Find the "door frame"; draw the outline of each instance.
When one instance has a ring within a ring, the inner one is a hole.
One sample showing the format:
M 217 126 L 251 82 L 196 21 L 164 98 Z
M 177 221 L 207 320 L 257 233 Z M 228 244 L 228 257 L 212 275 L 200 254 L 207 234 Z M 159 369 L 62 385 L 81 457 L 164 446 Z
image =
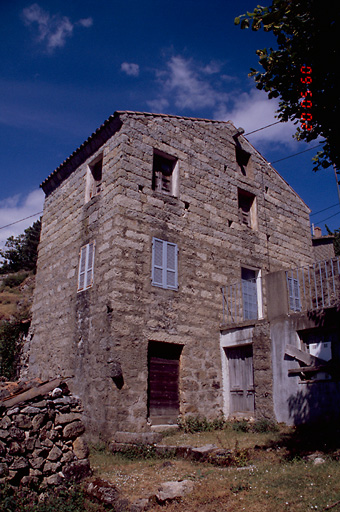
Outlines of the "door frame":
M 229 331 L 221 331 L 220 338 L 220 348 L 222 368 L 223 396 L 223 413 L 226 419 L 234 415 L 231 410 L 230 378 L 229 366 L 227 354 L 227 348 L 235 348 L 247 345 L 253 346 L 253 336 L 254 326 L 249 327 L 245 327 L 238 329 L 233 329 Z M 247 416 L 253 416 L 250 412 Z

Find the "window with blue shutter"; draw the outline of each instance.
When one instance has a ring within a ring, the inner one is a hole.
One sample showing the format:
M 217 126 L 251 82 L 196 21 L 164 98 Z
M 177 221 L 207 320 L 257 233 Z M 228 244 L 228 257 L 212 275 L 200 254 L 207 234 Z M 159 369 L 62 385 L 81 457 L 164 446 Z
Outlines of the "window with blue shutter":
M 78 274 L 78 292 L 85 290 L 93 286 L 93 282 L 94 264 L 95 246 L 95 242 L 91 242 L 80 249 L 79 271 Z
M 168 289 L 178 289 L 178 248 L 176 244 L 155 238 L 153 238 L 152 247 L 152 285 Z
M 290 278 L 287 274 L 288 287 L 289 295 L 289 306 L 291 311 L 301 311 L 300 289 L 298 279 L 291 277 Z

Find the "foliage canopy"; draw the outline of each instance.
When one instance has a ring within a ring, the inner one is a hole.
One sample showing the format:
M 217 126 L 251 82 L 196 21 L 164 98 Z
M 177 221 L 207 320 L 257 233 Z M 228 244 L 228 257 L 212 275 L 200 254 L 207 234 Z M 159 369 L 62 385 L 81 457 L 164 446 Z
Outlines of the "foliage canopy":
M 4 250 L 0 250 L 0 256 L 5 260 L 0 268 L 0 274 L 15 272 L 22 270 L 31 270 L 35 271 L 37 260 L 37 252 L 40 236 L 41 226 L 41 222 L 39 219 L 30 227 L 25 230 L 24 233 L 16 237 L 11 236 L 7 239 Z
M 312 130 L 298 126 L 294 138 L 308 142 L 321 137 L 324 141 L 314 159 L 314 170 L 327 167 L 331 164 L 335 164 L 336 168 L 340 169 L 339 135 L 340 103 L 340 75 L 338 67 L 340 50 L 339 37 L 339 26 L 340 10 L 332 0 L 273 0 L 269 7 L 258 6 L 252 11 L 235 18 L 234 23 L 244 29 L 251 27 L 255 31 L 262 29 L 266 32 L 272 32 L 277 39 L 277 49 L 267 48 L 256 50 L 263 72 L 251 68 L 249 76 L 253 76 L 258 89 L 266 91 L 269 98 L 279 98 L 278 118 L 283 122 L 291 120 L 296 124 L 300 123 L 301 115 L 306 112 L 306 104 L 312 117 Z M 309 83 L 302 83 L 301 79 L 305 78 L 301 71 L 302 66 L 311 70 L 309 76 L 313 80 Z M 310 104 L 302 103 L 304 99 L 311 100 Z

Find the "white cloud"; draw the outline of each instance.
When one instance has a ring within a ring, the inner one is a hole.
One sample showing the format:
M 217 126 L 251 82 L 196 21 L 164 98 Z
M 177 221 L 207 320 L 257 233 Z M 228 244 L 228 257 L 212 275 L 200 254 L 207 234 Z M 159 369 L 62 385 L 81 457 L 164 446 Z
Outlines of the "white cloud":
M 202 68 L 202 70 L 204 73 L 209 75 L 218 73 L 221 71 L 222 65 L 220 62 L 216 61 L 211 61 L 211 62 Z
M 211 64 L 202 69 L 191 60 L 186 59 L 180 56 L 173 56 L 167 63 L 166 70 L 158 71 L 156 74 L 161 85 L 161 96 L 148 102 L 150 106 L 154 105 L 155 101 L 162 102 L 163 104 L 171 98 L 177 108 L 187 108 L 193 110 L 210 107 L 215 108 L 219 103 L 227 101 L 228 95 L 212 85 L 209 80 L 204 75 L 211 75 L 218 72 L 214 71 Z
M 249 91 L 251 81 L 246 79 L 240 87 L 238 78 L 224 73 L 222 63 L 211 61 L 206 66 L 178 55 L 170 57 L 163 69 L 155 72 L 158 79 L 159 93 L 155 98 L 147 102 L 153 111 L 176 111 L 186 109 L 192 110 L 195 116 L 202 109 L 210 110 L 209 116 L 216 119 L 232 121 L 236 127 L 243 127 L 247 133 L 279 121 L 275 116 L 279 101 L 275 99 L 269 100 L 266 93 L 255 88 Z M 292 136 L 296 130 L 296 126 L 291 122 L 276 124 L 246 137 L 262 152 L 274 145 L 294 149 L 300 144 Z
M 230 120 L 237 127 L 243 127 L 246 133 L 253 131 L 278 121 L 275 115 L 278 105 L 278 100 L 275 99 L 269 100 L 264 92 L 255 89 L 249 92 L 243 92 L 233 98 L 233 105 L 230 110 L 224 104 L 220 110 L 215 112 L 215 118 L 223 120 Z M 284 144 L 290 147 L 294 147 L 298 144 L 292 137 L 296 130 L 296 126 L 291 122 L 280 123 L 260 131 L 248 136 L 249 140 L 256 145 L 260 143 L 264 144 L 273 143 Z
M 0 217 L 1 221 L 0 232 L 0 249 L 3 248 L 8 237 L 13 236 L 17 236 L 23 233 L 25 229 L 32 225 L 36 220 L 40 218 L 43 208 L 44 198 L 45 197 L 43 191 L 39 189 L 31 192 L 26 196 L 17 195 L 0 200 Z M 7 227 L 3 227 L 9 225 L 10 223 L 11 225 Z
M 139 74 L 139 65 L 134 63 L 123 62 L 121 65 L 121 70 L 125 72 L 127 75 L 132 76 L 138 76 Z
M 76 23 L 86 28 L 88 28 L 92 26 L 93 24 L 93 20 L 90 16 L 89 18 L 81 19 Z
M 26 8 L 22 12 L 23 20 L 26 26 L 37 26 L 37 41 L 40 43 L 45 45 L 47 51 L 51 53 L 57 48 L 63 47 L 66 43 L 67 38 L 72 36 L 75 24 L 86 28 L 90 27 L 92 24 L 92 18 L 80 19 L 77 23 L 73 24 L 67 16 L 61 16 L 57 14 L 53 15 L 43 9 L 36 3 Z
M 160 99 L 151 100 L 147 102 L 152 111 L 152 112 L 163 113 L 167 110 L 169 106 L 169 102 L 168 100 L 164 98 L 160 98 Z

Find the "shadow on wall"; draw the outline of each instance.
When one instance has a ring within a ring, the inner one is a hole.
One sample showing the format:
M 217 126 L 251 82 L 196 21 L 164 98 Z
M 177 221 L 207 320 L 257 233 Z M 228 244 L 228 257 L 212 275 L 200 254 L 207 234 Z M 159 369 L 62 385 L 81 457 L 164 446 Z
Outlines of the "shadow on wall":
M 321 381 L 308 384 L 301 384 L 302 389 L 295 394 L 290 396 L 288 399 L 289 415 L 295 425 L 300 425 L 310 423 L 317 423 L 321 421 L 326 423 L 340 419 L 340 382 L 334 382 Z

